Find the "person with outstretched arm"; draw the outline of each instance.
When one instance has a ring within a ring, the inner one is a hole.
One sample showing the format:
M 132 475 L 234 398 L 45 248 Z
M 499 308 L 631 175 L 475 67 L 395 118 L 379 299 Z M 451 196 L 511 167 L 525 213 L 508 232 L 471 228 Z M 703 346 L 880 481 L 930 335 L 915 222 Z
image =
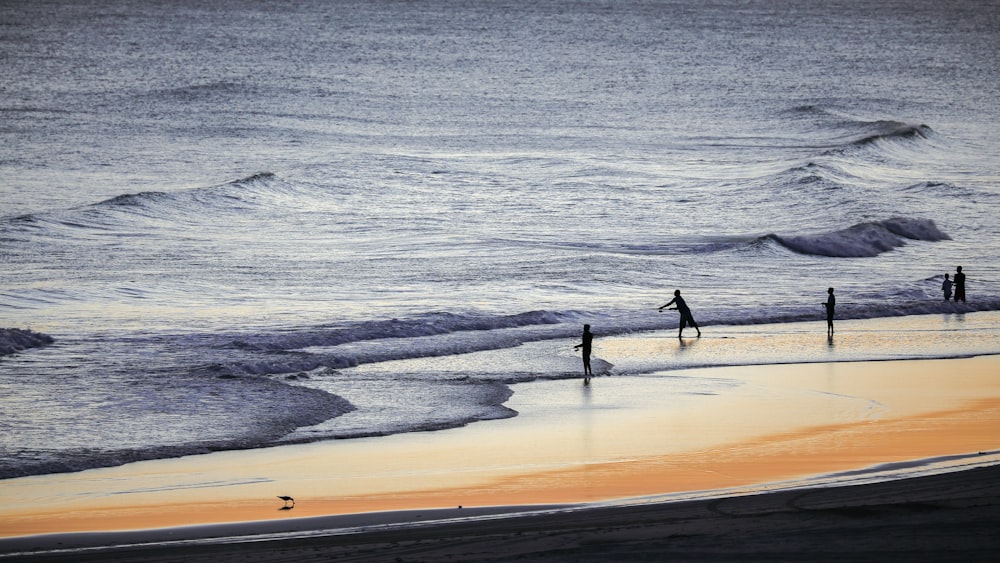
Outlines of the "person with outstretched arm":
M 697 332 L 697 337 L 701 337 L 700 329 L 693 317 L 690 310 L 685 301 L 681 296 L 680 290 L 675 290 L 673 299 L 668 303 L 658 308 L 659 312 L 671 305 L 677 305 L 670 310 L 677 310 L 680 315 L 678 338 L 682 338 L 682 334 L 685 327 L 689 325 L 695 328 Z

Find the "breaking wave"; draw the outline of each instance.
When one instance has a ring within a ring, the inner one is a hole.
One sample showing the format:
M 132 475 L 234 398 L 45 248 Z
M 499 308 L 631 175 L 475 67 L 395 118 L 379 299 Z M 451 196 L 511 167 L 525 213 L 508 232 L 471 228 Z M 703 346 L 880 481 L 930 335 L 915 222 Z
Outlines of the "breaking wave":
M 49 335 L 28 330 L 13 328 L 0 328 L 0 356 L 8 355 L 28 349 L 45 346 L 54 342 L 54 339 Z
M 905 245 L 907 240 L 934 242 L 951 239 L 948 235 L 940 230 L 931 219 L 893 218 L 881 221 L 860 223 L 843 230 L 812 235 L 792 236 L 768 235 L 759 240 L 771 240 L 792 251 L 803 254 L 833 257 L 873 257 Z
M 280 351 L 322 346 L 334 346 L 352 343 L 393 338 L 409 338 L 431 336 L 470 331 L 486 331 L 537 325 L 551 325 L 567 321 L 567 314 L 550 311 L 531 311 L 512 315 L 499 316 L 460 314 L 442 312 L 423 315 L 408 319 L 393 319 L 367 322 L 352 326 L 314 330 L 298 334 L 277 335 L 236 342 L 237 347 L 270 351 Z
M 870 125 L 877 131 L 874 133 L 863 137 L 857 140 L 852 143 L 859 146 L 871 144 L 882 140 L 903 139 L 927 139 L 933 131 L 928 125 L 914 125 L 900 122 L 890 121 L 879 121 Z

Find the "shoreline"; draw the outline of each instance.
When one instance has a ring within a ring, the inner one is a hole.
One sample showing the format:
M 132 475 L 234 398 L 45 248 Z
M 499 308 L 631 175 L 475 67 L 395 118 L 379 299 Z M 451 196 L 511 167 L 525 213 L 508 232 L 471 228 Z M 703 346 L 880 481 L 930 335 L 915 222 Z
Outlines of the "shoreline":
M 912 561 L 993 561 L 1000 540 L 994 529 L 1000 524 L 1000 463 L 986 466 L 883 481 L 829 486 L 817 485 L 684 500 L 581 506 L 490 509 L 450 509 L 317 518 L 300 526 L 280 526 L 273 523 L 236 524 L 138 532 L 68 534 L 0 541 L 0 559 L 25 558 L 34 561 L 211 561 L 217 563 L 248 560 L 269 561 L 301 560 L 398 561 L 408 558 L 457 561 L 558 560 L 621 560 L 651 557 L 664 560 L 731 561 L 788 559 L 878 561 L 899 557 Z
M 193 456 L 62 475 L 0 481 L 8 504 L 0 509 L 0 555 L 133 542 L 135 538 L 168 537 L 190 543 L 200 537 L 224 535 L 224 545 L 248 541 L 247 534 L 265 534 L 278 543 L 307 541 L 280 535 L 296 529 L 309 537 L 333 526 L 393 526 L 425 528 L 427 520 L 462 518 L 463 525 L 488 527 L 506 511 L 535 520 L 540 506 L 559 514 L 653 505 L 674 506 L 687 494 L 725 498 L 788 493 L 787 487 L 865 487 L 883 469 L 892 480 L 928 472 L 949 474 L 959 466 L 1000 463 L 996 433 L 1000 423 L 1000 355 L 942 360 L 909 360 L 751 366 L 681 370 L 662 377 L 598 377 L 583 389 L 577 379 L 519 383 L 512 402 L 522 415 L 446 431 Z M 291 511 L 276 510 L 278 494 L 292 494 L 299 504 Z M 722 380 L 729 382 L 713 395 L 700 394 L 697 385 Z M 699 443 L 687 443 L 681 438 L 695 434 Z

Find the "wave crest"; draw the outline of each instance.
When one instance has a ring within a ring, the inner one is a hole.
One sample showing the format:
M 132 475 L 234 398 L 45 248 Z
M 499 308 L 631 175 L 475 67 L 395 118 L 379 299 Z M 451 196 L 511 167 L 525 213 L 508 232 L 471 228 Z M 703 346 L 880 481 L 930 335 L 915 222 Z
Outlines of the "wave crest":
M 13 328 L 0 328 L 0 356 L 8 355 L 28 349 L 45 346 L 54 342 L 54 339 L 49 335 L 28 330 Z
M 926 124 L 909 123 L 892 119 L 866 119 L 829 107 L 809 104 L 794 107 L 789 110 L 790 114 L 804 116 L 810 120 L 810 126 L 816 125 L 835 134 L 834 140 L 838 143 L 831 152 L 839 152 L 855 147 L 865 147 L 885 141 L 903 141 L 924 140 L 932 138 L 936 132 Z
M 148 192 L 142 192 L 135 194 L 122 194 L 96 204 L 96 206 L 108 205 L 109 206 L 134 207 L 145 205 L 148 201 L 154 201 L 168 196 L 167 192 L 153 191 Z
M 267 183 L 276 179 L 276 175 L 271 172 L 261 172 L 240 179 L 234 180 L 218 186 L 203 188 L 197 188 L 172 192 L 153 191 L 141 192 L 133 194 L 122 194 L 94 204 L 92 207 L 140 207 L 151 203 L 162 202 L 171 199 L 182 200 L 193 196 L 197 197 L 216 193 L 220 196 L 225 197 L 225 192 L 219 191 L 230 187 L 245 188 L 260 186 L 267 186 Z
M 881 221 L 859 223 L 846 229 L 821 234 L 786 237 L 775 234 L 771 234 L 757 240 L 771 240 L 792 251 L 803 254 L 833 257 L 873 257 L 905 245 L 907 240 L 915 240 L 933 242 L 951 239 L 948 235 L 940 230 L 931 219 L 893 218 Z
M 497 316 L 435 312 L 410 318 L 360 322 L 336 327 L 316 327 L 290 333 L 269 334 L 231 340 L 224 347 L 243 351 L 249 354 L 238 360 L 211 364 L 203 367 L 204 371 L 220 376 L 271 375 L 310 371 L 323 367 L 337 369 L 382 361 L 451 355 L 517 346 L 523 342 L 574 335 L 579 328 L 566 322 L 577 320 L 579 314 L 573 312 L 532 311 L 513 315 Z M 401 339 L 407 339 L 406 347 L 398 345 Z
M 260 182 L 272 180 L 276 178 L 276 176 L 273 172 L 260 172 L 241 179 L 229 183 L 232 185 L 239 185 L 254 184 Z
M 237 341 L 233 344 L 239 348 L 272 352 L 295 350 L 312 347 L 328 347 L 360 342 L 400 338 L 408 338 L 443 335 L 457 332 L 484 331 L 540 325 L 558 324 L 566 320 L 565 315 L 552 311 L 531 311 L 507 316 L 491 316 L 445 313 L 432 313 L 408 319 L 394 319 L 361 323 L 350 327 L 312 330 L 294 334 L 278 335 L 258 339 Z
M 916 125 L 893 121 L 880 121 L 871 124 L 875 132 L 871 134 L 856 140 L 853 144 L 858 146 L 871 144 L 881 140 L 902 139 L 927 139 L 934 131 L 927 125 Z

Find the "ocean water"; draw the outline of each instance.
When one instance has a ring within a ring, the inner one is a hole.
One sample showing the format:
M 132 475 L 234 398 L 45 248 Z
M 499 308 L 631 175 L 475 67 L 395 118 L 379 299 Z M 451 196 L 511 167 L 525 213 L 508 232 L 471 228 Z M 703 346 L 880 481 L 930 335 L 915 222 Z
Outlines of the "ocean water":
M 215 450 L 443 428 L 517 414 L 504 406 L 512 381 L 579 376 L 572 345 L 585 322 L 601 337 L 675 329 L 677 315 L 655 311 L 680 288 L 707 335 L 799 331 L 795 322 L 821 320 L 827 287 L 837 287 L 839 319 L 1000 311 L 1000 3 L 993 1 L 804 2 L 736 1 L 446 1 L 130 2 L 94 1 L 4 2 L 0 24 L 0 328 L 0 478 L 65 471 Z M 603 357 L 594 367 L 603 373 L 651 373 L 692 365 L 668 353 L 622 362 Z M 801 361 L 800 350 L 765 345 L 743 353 L 703 354 L 697 364 Z M 968 273 L 968 303 L 943 303 L 940 282 L 960 264 Z M 989 341 L 949 346 L 941 354 L 999 352 Z M 925 357 L 934 351 L 889 343 L 889 357 Z

